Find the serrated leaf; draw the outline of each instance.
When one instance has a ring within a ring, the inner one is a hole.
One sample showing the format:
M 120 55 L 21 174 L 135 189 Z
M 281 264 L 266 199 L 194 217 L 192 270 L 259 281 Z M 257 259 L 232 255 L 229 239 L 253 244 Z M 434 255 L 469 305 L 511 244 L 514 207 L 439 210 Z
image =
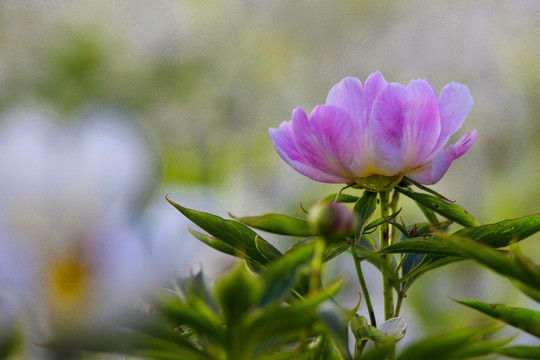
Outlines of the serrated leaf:
M 490 304 L 479 301 L 471 300 L 462 300 L 457 302 L 482 312 L 492 317 L 531 334 L 537 337 L 540 337 L 540 312 L 524 308 L 517 308 L 511 307 L 501 304 Z
M 279 214 L 265 214 L 267 215 L 248 217 L 236 217 L 231 215 L 234 219 L 248 226 L 261 230 L 281 235 L 306 237 L 318 235 L 312 229 L 309 222 L 306 220 L 285 215 Z
M 414 192 L 406 188 L 396 186 L 395 189 L 404 195 L 439 214 L 462 225 L 467 227 L 479 225 L 477 221 L 465 210 L 460 205 L 449 203 L 439 197 L 427 194 Z
M 506 347 L 501 349 L 497 349 L 495 352 L 504 356 L 507 357 L 519 359 L 524 359 L 531 360 L 540 359 L 540 346 L 530 346 L 519 345 L 515 346 Z
M 228 220 L 222 218 L 218 216 L 186 208 L 167 198 L 167 201 L 194 223 L 216 238 L 226 243 L 232 247 L 240 254 L 245 254 L 251 260 L 260 265 L 266 265 L 270 261 L 267 259 L 275 259 L 281 256 L 281 253 L 272 245 L 259 237 L 257 245 L 256 240 L 258 235 L 252 230 L 246 226 L 236 221 Z

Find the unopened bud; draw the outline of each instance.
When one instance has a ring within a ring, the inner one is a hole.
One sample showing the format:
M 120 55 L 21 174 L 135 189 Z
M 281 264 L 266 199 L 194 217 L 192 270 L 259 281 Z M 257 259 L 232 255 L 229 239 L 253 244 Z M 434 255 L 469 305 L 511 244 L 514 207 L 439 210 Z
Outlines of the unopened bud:
M 309 212 L 309 219 L 314 232 L 323 236 L 325 239 L 333 241 L 338 241 L 351 234 L 353 229 L 353 216 L 351 211 L 344 205 L 340 203 L 333 203 L 324 204 L 318 203 L 311 208 Z

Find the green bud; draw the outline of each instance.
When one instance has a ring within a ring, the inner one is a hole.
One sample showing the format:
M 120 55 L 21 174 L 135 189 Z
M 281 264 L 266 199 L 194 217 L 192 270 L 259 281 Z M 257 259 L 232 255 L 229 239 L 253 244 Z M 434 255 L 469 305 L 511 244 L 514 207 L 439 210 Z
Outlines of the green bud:
M 351 211 L 343 204 L 335 202 L 330 202 L 332 203 L 324 204 L 318 203 L 311 208 L 309 212 L 309 218 L 312 229 L 315 233 L 322 235 L 325 239 L 333 242 L 341 240 L 352 233 L 353 229 L 353 216 Z

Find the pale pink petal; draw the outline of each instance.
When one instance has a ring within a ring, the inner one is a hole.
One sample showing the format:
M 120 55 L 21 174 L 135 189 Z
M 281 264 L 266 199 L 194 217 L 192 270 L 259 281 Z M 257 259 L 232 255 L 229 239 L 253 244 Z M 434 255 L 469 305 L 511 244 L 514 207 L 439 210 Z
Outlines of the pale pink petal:
M 475 130 L 464 136 L 454 144 L 445 149 L 439 151 L 432 162 L 423 166 L 418 171 L 405 175 L 413 180 L 426 185 L 431 185 L 437 183 L 444 175 L 454 160 L 462 156 L 471 148 L 475 141 L 477 136 L 477 131 Z
M 423 80 L 413 80 L 407 87 L 394 83 L 388 84 L 381 92 L 374 104 L 370 120 L 370 132 L 373 137 L 373 157 L 372 162 L 386 175 L 393 175 L 421 164 L 430 154 L 440 134 L 440 121 L 436 96 L 430 84 Z
M 351 125 L 350 118 L 346 112 L 342 109 L 337 107 L 325 105 L 315 107 L 310 116 L 309 120 L 302 109 L 297 109 L 293 112 L 292 123 L 292 130 L 294 142 L 299 152 L 302 156 L 311 166 L 320 170 L 326 173 L 340 177 L 347 177 L 352 178 L 350 170 L 348 166 L 354 162 L 350 144 L 351 144 Z
M 389 175 L 396 174 L 402 170 L 401 156 L 402 150 L 402 139 L 404 123 L 404 114 L 407 98 L 407 92 L 405 87 L 396 83 L 390 83 L 382 89 L 378 97 L 374 103 L 369 123 L 369 132 L 371 136 L 371 149 L 372 149 L 370 161 L 383 175 Z
M 446 145 L 450 136 L 454 134 L 462 125 L 466 117 L 469 113 L 473 106 L 473 100 L 470 92 L 467 86 L 454 82 L 445 86 L 442 91 L 439 98 L 439 110 L 441 121 L 441 132 L 437 143 L 434 150 L 437 151 Z
M 431 153 L 439 137 L 441 128 L 438 106 L 437 96 L 430 84 L 424 80 L 412 80 L 407 87 L 408 98 L 405 111 L 404 128 L 402 140 L 402 145 L 405 149 L 402 160 L 405 169 L 414 167 L 423 162 Z
M 356 158 L 353 149 L 354 140 L 352 122 L 348 113 L 338 107 L 327 105 L 320 105 L 315 107 L 310 115 L 309 120 L 310 129 L 316 137 L 320 145 L 332 160 L 340 169 L 344 169 L 349 174 L 354 174 L 356 163 Z
M 294 142 L 292 135 L 292 123 L 290 122 L 282 122 L 279 129 L 273 128 L 268 129 L 276 150 L 282 159 L 290 165 L 294 169 L 303 175 L 317 181 L 331 183 L 344 183 L 348 181 L 347 179 L 331 175 L 314 168 L 305 161 L 298 151 Z
M 365 122 L 364 90 L 361 82 L 359 79 L 352 77 L 346 77 L 336 84 L 332 88 L 328 94 L 326 101 L 326 105 L 333 105 L 341 108 L 348 112 L 352 119 L 361 123 Z
M 387 82 L 379 71 L 371 74 L 366 80 L 364 86 L 364 104 L 366 116 L 366 121 L 368 121 L 371 113 L 373 104 L 381 91 L 388 83 Z

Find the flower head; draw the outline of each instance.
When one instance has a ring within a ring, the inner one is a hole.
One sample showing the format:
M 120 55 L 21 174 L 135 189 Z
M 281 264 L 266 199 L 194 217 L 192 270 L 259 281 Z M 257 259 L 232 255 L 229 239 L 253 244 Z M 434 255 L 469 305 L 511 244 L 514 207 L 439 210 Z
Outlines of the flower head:
M 374 177 L 379 181 L 384 179 L 393 184 L 404 176 L 423 184 L 433 184 L 439 181 L 446 172 L 453 161 L 466 153 L 474 143 L 477 133 L 473 131 L 465 135 L 453 145 L 444 148 L 450 138 L 462 125 L 473 105 L 471 94 L 466 86 L 458 83 L 450 83 L 444 87 L 439 97 L 429 82 L 423 79 L 413 80 L 406 86 L 396 83 L 388 83 L 379 71 L 370 75 L 362 86 L 361 80 L 350 77 L 343 79 L 330 90 L 325 104 L 316 106 L 309 116 L 300 106 L 293 110 L 291 121 L 282 122 L 278 129 L 270 127 L 269 132 L 278 154 L 291 166 L 300 173 L 317 181 L 331 183 L 364 184 Z

